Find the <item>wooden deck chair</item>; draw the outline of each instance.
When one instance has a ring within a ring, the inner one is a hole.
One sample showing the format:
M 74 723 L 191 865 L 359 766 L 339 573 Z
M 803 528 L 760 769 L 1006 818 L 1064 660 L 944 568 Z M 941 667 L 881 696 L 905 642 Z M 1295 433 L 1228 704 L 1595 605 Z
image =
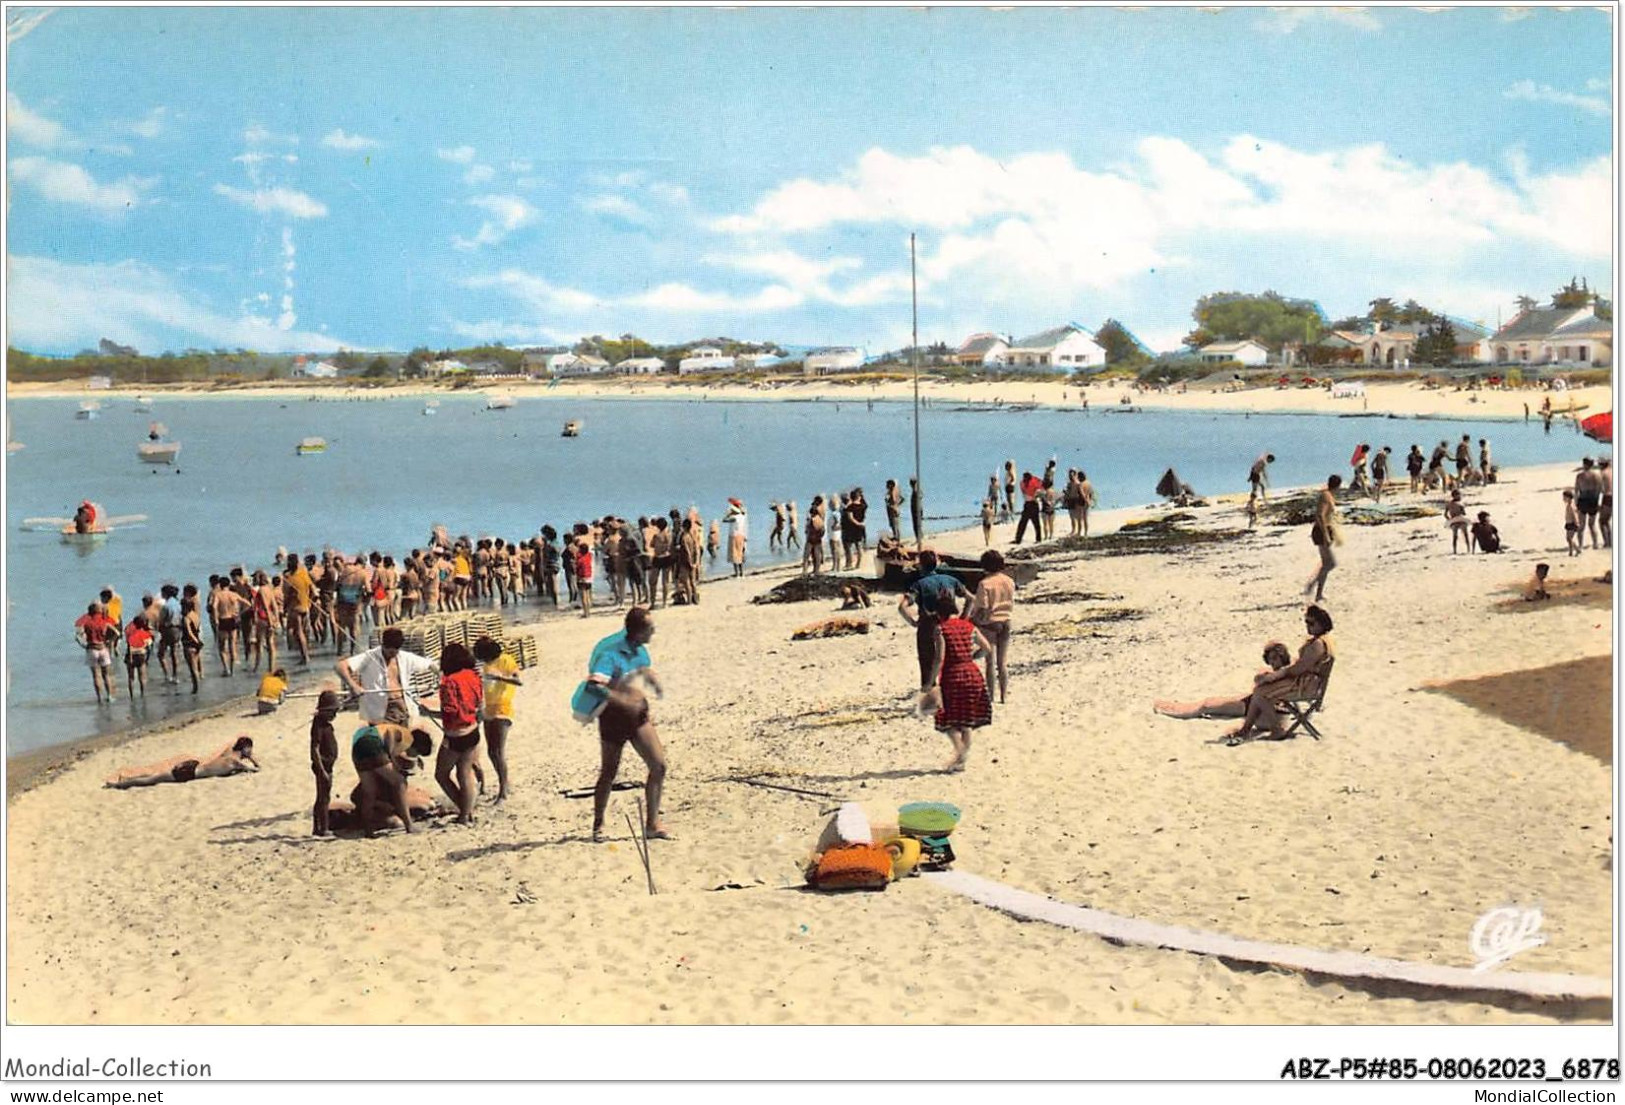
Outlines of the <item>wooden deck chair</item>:
M 1320 740 L 1322 735 L 1312 722 L 1312 717 L 1321 709 L 1335 663 L 1335 657 L 1329 657 L 1324 660 L 1319 669 L 1311 678 L 1312 682 L 1305 689 L 1305 693 L 1297 698 L 1283 700 L 1278 704 L 1292 715 L 1293 722 L 1283 735 L 1283 739 L 1295 736 L 1298 729 L 1303 728 L 1315 739 Z

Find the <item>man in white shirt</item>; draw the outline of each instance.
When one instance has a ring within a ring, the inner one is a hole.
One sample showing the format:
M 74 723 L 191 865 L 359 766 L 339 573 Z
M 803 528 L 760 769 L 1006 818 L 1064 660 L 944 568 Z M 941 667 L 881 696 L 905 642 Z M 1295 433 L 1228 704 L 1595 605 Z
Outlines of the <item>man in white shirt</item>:
M 438 670 L 435 661 L 403 650 L 404 634 L 399 628 L 389 627 L 383 631 L 380 646 L 337 661 L 335 670 L 354 695 L 358 696 L 360 717 L 367 723 L 387 722 L 409 726 L 416 711 L 411 688 L 412 677 L 421 672 Z

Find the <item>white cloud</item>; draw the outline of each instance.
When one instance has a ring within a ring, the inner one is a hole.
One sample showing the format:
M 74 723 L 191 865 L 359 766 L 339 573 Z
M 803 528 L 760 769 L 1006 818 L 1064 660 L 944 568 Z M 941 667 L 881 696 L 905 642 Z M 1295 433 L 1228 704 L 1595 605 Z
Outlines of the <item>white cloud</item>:
M 753 239 L 813 234 L 851 225 L 919 226 L 939 232 L 921 262 L 922 287 L 964 279 L 1012 297 L 1023 286 L 1052 284 L 1064 291 L 1104 289 L 1149 271 L 1187 262 L 1185 248 L 1216 235 L 1239 237 L 1262 249 L 1276 243 L 1381 241 L 1384 257 L 1458 256 L 1466 249 L 1501 241 L 1555 245 L 1587 257 L 1607 257 L 1611 223 L 1606 159 L 1565 172 L 1506 180 L 1469 164 L 1418 165 L 1375 145 L 1311 153 L 1243 135 L 1230 142 L 1216 161 L 1181 140 L 1154 136 L 1141 141 L 1134 164 L 1107 172 L 1085 171 L 1057 154 L 1026 154 L 998 160 L 963 146 L 906 158 L 878 149 L 865 153 L 853 168 L 831 181 L 791 180 L 770 191 L 749 211 L 712 220 L 712 228 Z M 792 283 L 812 295 L 821 294 L 811 285 Z
M 533 165 L 530 159 L 520 158 L 516 158 L 509 161 L 507 165 L 508 172 L 519 174 L 527 174 L 533 172 Z
M 325 147 L 350 152 L 364 151 L 377 148 L 382 145 L 378 140 L 359 135 L 348 134 L 341 127 L 325 134 L 320 143 Z
M 273 320 L 245 312 L 234 317 L 212 310 L 156 269 L 133 260 L 108 264 L 75 265 L 40 257 L 9 256 L 8 309 L 9 340 L 18 347 L 34 349 L 70 349 L 91 346 L 102 336 L 150 353 L 189 347 L 248 348 L 266 352 L 336 350 L 347 345 L 321 334 L 279 329 Z
M 1297 6 L 1272 8 L 1256 23 L 1260 29 L 1279 35 L 1290 35 L 1305 25 L 1317 23 L 1329 23 L 1364 32 L 1373 32 L 1381 29 L 1382 23 L 1365 7 L 1317 7 Z
M 215 184 L 213 191 L 239 205 L 263 214 L 278 213 L 288 217 L 304 219 L 325 217 L 328 213 L 326 205 L 302 192 L 288 188 L 276 187 L 250 190 L 240 189 L 223 184 Z
M 42 9 L 15 9 L 7 11 L 6 32 L 6 42 L 10 45 L 20 40 L 36 28 L 56 10 L 51 8 Z
M 475 185 L 486 183 L 495 177 L 495 171 L 491 166 L 483 164 L 477 164 L 470 167 L 465 173 L 463 179 L 466 184 Z
M 634 294 L 618 300 L 618 305 L 651 309 L 663 312 L 686 313 L 750 313 L 790 309 L 801 305 L 805 301 L 803 296 L 781 285 L 769 285 L 752 294 L 743 296 L 698 290 L 684 283 L 671 282 L 662 284 L 646 292 Z
M 547 345 L 572 344 L 584 335 L 529 324 L 495 320 L 484 320 L 477 322 L 453 322 L 446 328 L 457 337 L 480 344 L 499 342 L 512 346 L 521 345 Z
M 1535 14 L 1534 9 L 1527 7 L 1515 6 L 1500 9 L 1499 20 L 1504 23 L 1518 22 L 1529 18 Z
M 86 170 L 77 165 L 34 156 L 13 158 L 10 168 L 13 180 L 27 185 L 50 202 L 88 208 L 104 215 L 118 215 L 141 203 L 143 193 L 156 183 L 156 179 L 128 177 L 115 183 L 99 184 Z
M 1503 95 L 1509 99 L 1548 103 L 1577 108 L 1584 111 L 1601 116 L 1610 115 L 1611 103 L 1605 98 L 1562 91 L 1548 85 L 1538 84 L 1532 80 L 1525 79 L 1514 82 L 1505 89 Z M 1593 88 L 1593 83 L 1588 81 L 1587 88 Z
M 502 291 L 533 309 L 545 312 L 580 313 L 608 305 L 605 301 L 583 291 L 556 285 L 542 278 L 514 269 L 507 269 L 495 274 L 472 277 L 462 281 L 462 286 L 472 289 L 494 289 Z
M 140 120 L 123 124 L 123 129 L 129 133 L 141 138 L 150 140 L 158 137 L 163 131 L 168 114 L 168 109 L 162 105 L 152 109 Z
M 606 194 L 582 199 L 578 201 L 581 208 L 588 213 L 615 218 L 638 225 L 648 225 L 651 220 L 649 214 L 636 203 L 622 196 Z
M 436 156 L 443 160 L 459 164 L 471 164 L 477 154 L 473 147 L 467 145 L 449 149 L 436 149 Z
M 242 136 L 244 141 L 252 145 L 258 145 L 270 143 L 297 145 L 300 139 L 295 135 L 277 133 L 268 129 L 262 124 L 256 122 L 250 124 L 244 131 Z
M 27 108 L 14 93 L 7 92 L 6 120 L 9 139 L 48 150 L 60 148 L 77 148 L 79 143 L 71 138 L 61 124 Z
M 689 191 L 684 187 L 661 182 L 653 182 L 648 187 L 649 193 L 656 198 L 672 206 L 686 206 L 690 201 Z
M 483 222 L 473 238 L 453 237 L 453 246 L 466 251 L 500 243 L 511 233 L 534 222 L 539 214 L 535 208 L 519 196 L 486 195 L 467 200 L 468 204 L 486 212 L 491 217 Z

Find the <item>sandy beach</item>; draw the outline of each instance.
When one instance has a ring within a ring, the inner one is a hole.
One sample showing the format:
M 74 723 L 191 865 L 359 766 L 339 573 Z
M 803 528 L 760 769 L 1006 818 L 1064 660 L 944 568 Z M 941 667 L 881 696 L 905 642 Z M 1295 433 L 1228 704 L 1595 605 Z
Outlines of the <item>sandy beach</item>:
M 1581 416 L 1613 409 L 1612 388 L 1601 384 L 1554 393 L 1534 388 L 1511 390 L 1427 388 L 1419 381 L 1369 381 L 1364 398 L 1333 398 L 1326 388 L 1251 387 L 1237 392 L 1197 385 L 1186 391 L 1135 391 L 1130 380 L 1097 380 L 1084 390 L 1066 381 L 986 380 L 953 382 L 922 377 L 921 396 L 931 403 L 1030 403 L 1074 407 L 1086 396 L 1093 410 L 1108 409 L 1127 394 L 1137 407 L 1180 410 L 1480 419 L 1538 419 L 1542 400 L 1550 395 L 1554 412 L 1576 411 Z M 719 401 L 911 401 L 914 393 L 912 382 L 901 376 L 869 382 L 838 378 L 783 379 L 771 385 L 707 383 L 701 378 L 669 379 L 623 378 L 546 380 L 498 379 L 482 382 L 477 389 L 456 389 L 415 381 L 370 388 L 291 382 L 223 388 L 200 385 L 169 385 L 90 392 L 75 384 L 8 383 L 9 398 L 98 398 L 115 401 L 146 393 L 161 402 L 164 396 L 195 398 L 267 398 L 328 401 L 354 401 L 495 393 L 563 399 L 663 399 Z
M 589 842 L 590 801 L 563 795 L 593 781 L 598 741 L 570 720 L 567 703 L 593 643 L 620 625 L 613 612 L 541 626 L 539 667 L 526 671 L 509 746 L 516 795 L 470 828 L 317 843 L 309 835 L 308 701 L 260 718 L 239 710 L 87 753 L 9 803 L 9 1019 L 29 1024 L 498 1023 L 1548 1023 L 1571 1012 L 1391 995 L 1022 923 L 915 879 L 876 893 L 825 895 L 801 889 L 799 865 L 827 810 L 846 797 L 883 810 L 912 800 L 950 800 L 966 812 L 954 839 L 961 869 L 1070 903 L 1245 937 L 1469 967 L 1468 930 L 1485 910 L 1511 903 L 1541 905 L 1548 942 L 1517 957 L 1510 969 L 1608 975 L 1612 967 L 1611 588 L 1588 582 L 1610 566 L 1609 550 L 1564 557 L 1559 489 L 1573 482 L 1569 465 L 1505 471 L 1501 484 L 1466 491 L 1468 509 L 1492 512 L 1510 552 L 1453 558 L 1441 517 L 1348 527 L 1325 603 L 1337 620 L 1338 669 L 1319 724 L 1326 737 L 1222 747 L 1223 721 L 1175 721 L 1152 713 L 1151 700 L 1225 694 L 1248 686 L 1264 639 L 1301 640 L 1301 585 L 1315 560 L 1305 526 L 1246 525 L 1234 499 L 1194 509 L 1193 528 L 1234 532 L 1222 539 L 1142 555 L 1058 554 L 1017 597 L 1010 701 L 976 737 L 967 773 L 939 774 L 949 743 L 909 712 L 915 675 L 911 630 L 882 595 L 868 635 L 791 643 L 794 628 L 833 612 L 834 602 L 752 605 L 787 569 L 707 585 L 700 606 L 657 611 L 653 655 L 668 692 L 653 708 L 670 760 L 665 817 L 677 840 L 653 843 L 654 897 L 622 820 L 637 791 L 616 792 L 608 845 Z M 248 733 L 265 763 L 259 774 L 116 793 L 100 785 L 115 767 L 216 748 Z M 1512 601 L 1537 560 L 1551 562 L 1553 601 Z M 1160 507 L 1097 513 L 1092 533 L 1168 512 Z M 948 551 L 979 552 L 980 531 L 939 539 Z M 341 758 L 335 791 L 348 792 L 355 775 Z M 642 780 L 629 755 L 621 778 Z

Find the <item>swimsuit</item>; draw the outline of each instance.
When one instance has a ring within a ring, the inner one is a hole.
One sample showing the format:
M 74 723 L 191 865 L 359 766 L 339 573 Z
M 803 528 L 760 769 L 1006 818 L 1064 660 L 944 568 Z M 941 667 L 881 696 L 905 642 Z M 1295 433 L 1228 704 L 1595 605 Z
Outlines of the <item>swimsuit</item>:
M 187 782 L 195 779 L 197 769 L 200 765 L 198 760 L 190 759 L 175 765 L 171 770 L 171 778 L 177 782 Z

